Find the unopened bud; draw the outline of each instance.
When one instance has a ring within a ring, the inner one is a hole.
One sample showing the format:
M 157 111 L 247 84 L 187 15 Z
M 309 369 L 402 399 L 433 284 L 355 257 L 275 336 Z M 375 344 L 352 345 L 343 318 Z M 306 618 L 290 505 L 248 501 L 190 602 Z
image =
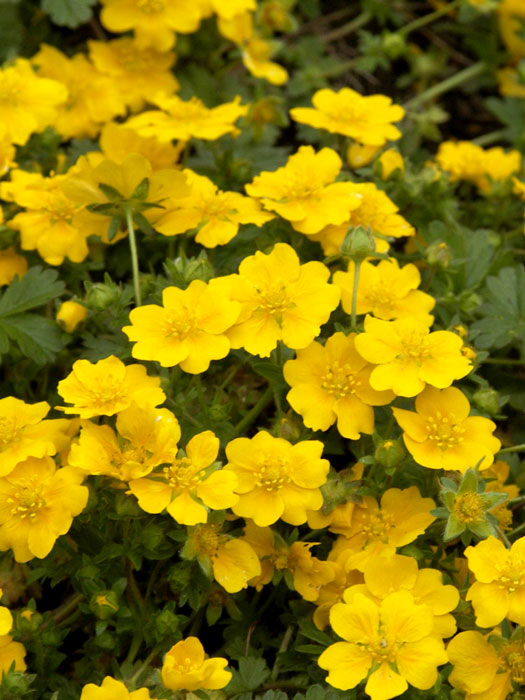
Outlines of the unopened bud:
M 474 403 L 478 409 L 490 415 L 495 415 L 499 413 L 500 409 L 500 405 L 498 392 L 491 388 L 484 388 L 476 391 L 473 396 Z
M 430 266 L 440 267 L 446 269 L 450 264 L 452 257 L 449 246 L 444 242 L 435 242 L 426 248 L 425 255 L 427 261 Z
M 342 256 L 349 258 L 355 262 L 360 263 L 375 252 L 375 240 L 370 230 L 360 225 L 349 228 L 341 245 L 340 250 Z
M 402 444 L 399 440 L 384 440 L 376 448 L 374 456 L 377 463 L 386 468 L 395 468 L 402 462 L 406 454 L 405 450 Z

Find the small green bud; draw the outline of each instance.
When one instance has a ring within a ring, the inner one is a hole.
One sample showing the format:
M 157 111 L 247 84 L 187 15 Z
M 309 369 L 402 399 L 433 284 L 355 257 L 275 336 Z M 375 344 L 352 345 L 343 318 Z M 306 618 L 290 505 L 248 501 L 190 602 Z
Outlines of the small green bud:
M 384 440 L 376 448 L 374 456 L 376 462 L 387 469 L 397 467 L 403 460 L 406 454 L 405 450 L 402 444 L 399 440 Z
M 121 492 L 116 495 L 115 502 L 115 510 L 118 516 L 128 516 L 137 517 L 143 515 L 143 512 L 138 505 L 137 501 L 135 499 L 131 498 L 123 492 Z
M 405 39 L 401 34 L 393 32 L 384 32 L 382 38 L 382 47 L 389 58 L 394 59 L 398 58 L 404 54 L 407 48 Z
M 120 291 L 116 284 L 96 283 L 87 291 L 86 300 L 86 304 L 89 310 L 90 309 L 98 311 L 102 311 L 108 308 L 118 300 L 120 295 Z
M 486 388 L 484 389 L 479 389 L 474 393 L 473 398 L 474 403 L 478 409 L 490 415 L 495 415 L 499 413 L 500 409 L 500 405 L 498 392 L 491 388 Z
M 179 619 L 176 614 L 167 608 L 165 608 L 155 617 L 155 626 L 158 632 L 164 637 L 167 635 L 173 635 L 179 626 Z
M 468 291 L 466 291 L 460 295 L 459 301 L 459 305 L 460 309 L 466 313 L 470 313 L 476 309 L 482 304 L 482 300 L 478 294 Z
M 360 225 L 349 228 L 341 245 L 340 250 L 342 256 L 349 258 L 358 264 L 374 253 L 376 248 L 374 238 L 370 230 Z
M 90 601 L 90 607 L 91 609 L 99 619 L 103 620 L 107 619 L 116 613 L 119 609 L 119 602 L 117 594 L 112 590 L 105 590 L 93 595 Z
M 302 429 L 302 423 L 294 416 L 290 414 L 287 414 L 276 421 L 275 425 L 274 434 L 278 437 L 294 442 L 298 441 L 301 435 Z
M 436 242 L 427 247 L 425 251 L 425 256 L 427 261 L 430 266 L 446 269 L 451 262 L 452 256 L 449 246 L 445 242 Z

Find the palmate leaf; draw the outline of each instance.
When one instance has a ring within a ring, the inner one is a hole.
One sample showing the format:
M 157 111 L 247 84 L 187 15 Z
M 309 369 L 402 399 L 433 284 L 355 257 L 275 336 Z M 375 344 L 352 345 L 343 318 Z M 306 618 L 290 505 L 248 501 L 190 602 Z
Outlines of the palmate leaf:
M 483 318 L 474 322 L 471 327 L 472 336 L 475 340 L 476 347 L 483 349 L 500 348 L 513 344 L 521 345 L 522 356 L 525 356 L 525 271 L 521 266 L 504 268 L 500 270 L 497 277 L 488 277 L 486 283 L 486 302 L 479 308 Z
M 50 18 L 53 23 L 60 26 L 66 26 L 71 28 L 75 28 L 90 20 L 92 16 L 92 11 L 91 7 L 96 4 L 97 0 L 41 0 L 41 8 Z
M 58 275 L 54 270 L 43 270 L 40 266 L 30 268 L 22 279 L 15 279 L 0 297 L 0 354 L 5 354 L 9 349 L 10 342 L 14 342 L 23 354 L 38 364 L 44 364 L 54 359 L 56 353 L 60 351 L 64 345 L 61 331 L 55 322 L 36 314 L 27 312 L 43 305 L 61 295 L 64 290 L 64 284 L 57 279 Z

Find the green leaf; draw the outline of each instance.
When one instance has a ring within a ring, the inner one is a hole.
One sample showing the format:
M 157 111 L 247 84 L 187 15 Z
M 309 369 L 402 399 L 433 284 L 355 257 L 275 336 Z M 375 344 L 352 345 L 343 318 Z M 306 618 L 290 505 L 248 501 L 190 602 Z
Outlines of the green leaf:
M 125 200 L 125 197 L 117 190 L 113 187 L 109 185 L 102 183 L 98 183 L 98 187 L 101 191 L 108 199 L 111 202 L 121 202 Z
M 132 199 L 144 200 L 147 198 L 149 191 L 149 182 L 148 178 L 144 178 L 137 186 L 129 198 Z
M 50 18 L 54 24 L 75 28 L 88 21 L 92 18 L 92 11 L 91 7 L 96 4 L 97 0 L 41 0 L 41 8 Z
M 520 265 L 519 267 L 508 267 L 500 270 L 497 277 L 488 277 L 486 283 L 485 303 L 481 306 L 479 310 L 483 317 L 471 325 L 472 336 L 475 340 L 476 347 L 483 349 L 496 348 L 501 348 L 511 344 L 521 344 L 522 355 L 525 356 L 525 269 Z
M 325 647 L 332 644 L 333 642 L 332 638 L 325 633 L 319 630 L 315 626 L 312 621 L 304 619 L 299 619 L 299 627 L 303 635 L 308 638 L 320 644 Z
M 139 229 L 140 230 L 147 235 L 154 236 L 156 232 L 155 230 L 146 218 L 139 212 L 135 212 L 133 215 L 133 219 Z
M 451 515 L 448 520 L 446 526 L 443 539 L 447 541 L 451 540 L 457 537 L 465 531 L 465 526 L 455 515 Z
M 107 234 L 108 241 L 112 241 L 118 233 L 121 227 L 122 220 L 120 216 L 116 215 L 111 218 Z
M 234 672 L 232 679 L 227 687 L 228 693 L 240 693 L 254 691 L 262 685 L 270 675 L 270 671 L 267 666 L 265 660 L 261 658 L 251 657 L 244 657 L 239 660 L 239 668 L 237 672 Z
M 36 363 L 41 365 L 53 360 L 55 356 L 64 346 L 62 333 L 56 324 L 50 320 L 34 314 L 12 315 L 5 319 L 0 317 L 0 328 L 10 339 L 16 343 L 23 354 L 31 359 Z
M 23 278 L 14 280 L 0 298 L 0 317 L 18 314 L 43 305 L 59 296 L 63 293 L 65 286 L 62 281 L 57 280 L 58 275 L 55 270 L 43 270 L 39 265 L 30 268 Z

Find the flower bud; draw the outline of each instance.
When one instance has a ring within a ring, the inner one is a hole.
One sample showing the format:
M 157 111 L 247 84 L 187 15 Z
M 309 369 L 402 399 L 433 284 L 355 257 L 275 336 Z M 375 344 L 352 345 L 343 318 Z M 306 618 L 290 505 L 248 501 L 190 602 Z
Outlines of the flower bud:
M 347 232 L 340 248 L 341 255 L 359 263 L 371 255 L 375 252 L 375 241 L 369 229 L 359 225 L 356 227 L 350 227 Z
M 384 32 L 382 38 L 382 48 L 389 58 L 394 59 L 398 58 L 404 54 L 407 49 L 405 38 L 401 34 L 393 32 Z
M 91 609 L 99 619 L 103 620 L 107 619 L 116 613 L 119 609 L 118 595 L 112 590 L 105 590 L 93 595 L 90 601 L 90 607 Z
M 87 292 L 86 301 L 88 308 L 98 311 L 103 311 L 115 303 L 119 299 L 120 292 L 117 286 L 113 284 L 99 283 L 94 283 Z
M 397 172 L 398 176 L 404 172 L 405 167 L 404 160 L 401 154 L 394 149 L 389 149 L 382 154 L 378 159 L 380 173 L 380 177 L 384 180 L 388 179 Z
M 72 333 L 76 328 L 88 315 L 88 311 L 86 307 L 72 300 L 70 300 L 62 303 L 56 315 L 56 319 L 59 324 L 63 326 L 67 333 Z
M 430 266 L 440 267 L 446 269 L 451 262 L 452 256 L 449 246 L 445 242 L 436 242 L 427 247 L 425 251 L 425 256 L 427 261 Z
M 358 143 L 353 143 L 347 148 L 346 157 L 348 163 L 351 168 L 355 169 L 363 167 L 369 164 L 374 158 L 380 149 L 380 147 L 378 146 L 363 145 Z
M 376 462 L 387 469 L 395 468 L 402 462 L 406 454 L 405 450 L 402 444 L 399 440 L 384 440 L 376 448 L 374 456 Z
M 490 415 L 495 415 L 499 413 L 500 409 L 500 405 L 498 392 L 491 388 L 484 388 L 476 391 L 473 396 L 474 403 L 479 410 L 489 414 Z

